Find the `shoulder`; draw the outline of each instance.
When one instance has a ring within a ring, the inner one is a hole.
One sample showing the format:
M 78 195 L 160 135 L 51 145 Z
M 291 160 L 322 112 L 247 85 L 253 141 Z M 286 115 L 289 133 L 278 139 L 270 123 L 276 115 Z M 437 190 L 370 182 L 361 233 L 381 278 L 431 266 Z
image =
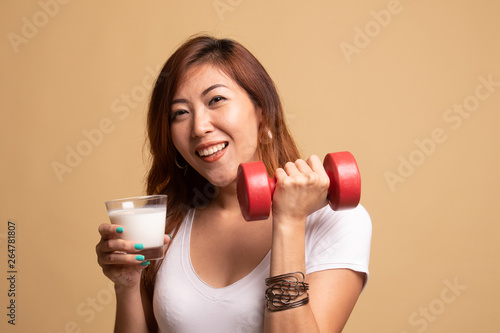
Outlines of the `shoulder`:
M 347 210 L 338 211 L 334 211 L 328 206 L 325 207 L 308 216 L 306 227 L 306 235 L 314 236 L 316 234 L 323 234 L 327 232 L 336 233 L 340 236 L 345 233 L 351 233 L 368 234 L 371 238 L 372 224 L 370 216 L 366 209 L 362 205 L 358 205 L 356 208 Z
M 327 206 L 310 215 L 306 225 L 306 252 L 308 273 L 314 271 L 335 268 L 348 268 L 357 271 L 368 272 L 372 231 L 372 224 L 370 216 L 363 206 L 359 205 L 354 209 L 342 211 L 333 211 Z

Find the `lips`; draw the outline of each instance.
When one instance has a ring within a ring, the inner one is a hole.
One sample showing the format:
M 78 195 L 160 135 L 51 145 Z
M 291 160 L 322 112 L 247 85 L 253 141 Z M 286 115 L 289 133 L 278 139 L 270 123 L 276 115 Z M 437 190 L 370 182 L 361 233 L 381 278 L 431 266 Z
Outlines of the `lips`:
M 196 150 L 197 155 L 203 158 L 216 156 L 219 153 L 226 148 L 228 144 L 227 142 L 223 142 L 223 143 L 216 144 L 201 148 L 201 149 Z

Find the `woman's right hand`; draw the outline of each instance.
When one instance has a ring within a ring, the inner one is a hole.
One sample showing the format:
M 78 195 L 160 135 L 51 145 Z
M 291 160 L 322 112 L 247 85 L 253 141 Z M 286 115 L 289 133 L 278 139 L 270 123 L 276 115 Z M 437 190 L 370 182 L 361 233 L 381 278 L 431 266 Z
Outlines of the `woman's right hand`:
M 149 265 L 149 261 L 145 261 L 143 256 L 136 254 L 140 251 L 133 246 L 141 246 L 131 241 L 120 239 L 119 236 L 123 231 L 123 227 L 114 224 L 104 223 L 99 226 L 99 231 L 101 238 L 96 247 L 96 251 L 99 265 L 101 266 L 104 274 L 115 283 L 115 287 L 126 288 L 130 288 L 138 286 L 141 276 L 141 271 Z M 170 241 L 169 235 L 164 235 L 164 245 Z

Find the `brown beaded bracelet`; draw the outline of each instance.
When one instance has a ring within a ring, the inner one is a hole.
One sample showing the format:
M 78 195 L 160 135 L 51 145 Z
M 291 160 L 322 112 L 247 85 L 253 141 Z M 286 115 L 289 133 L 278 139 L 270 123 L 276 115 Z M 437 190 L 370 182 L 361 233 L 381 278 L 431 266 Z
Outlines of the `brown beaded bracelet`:
M 294 272 L 292 273 L 284 274 L 268 278 L 265 280 L 267 288 L 266 291 L 266 306 L 268 310 L 273 312 L 277 311 L 281 311 L 298 307 L 307 304 L 309 301 L 309 295 L 307 291 L 309 288 L 309 284 L 304 282 L 305 277 L 303 272 Z M 304 295 L 305 293 L 306 297 L 299 299 L 298 298 Z M 301 275 L 301 281 L 299 281 L 299 277 L 296 276 Z

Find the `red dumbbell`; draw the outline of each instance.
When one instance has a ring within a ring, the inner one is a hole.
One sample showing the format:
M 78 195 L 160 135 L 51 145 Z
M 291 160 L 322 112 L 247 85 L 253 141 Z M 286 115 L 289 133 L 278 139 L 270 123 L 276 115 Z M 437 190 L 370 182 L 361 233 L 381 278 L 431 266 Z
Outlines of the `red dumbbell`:
M 238 169 L 237 180 L 237 195 L 243 217 L 248 221 L 262 220 L 268 218 L 270 214 L 272 198 L 276 184 L 276 179 L 267 177 L 267 171 L 263 163 L 259 162 L 241 163 Z M 338 210 L 355 208 L 359 203 L 361 191 L 361 182 L 359 170 L 355 159 L 351 153 L 347 152 L 328 153 L 324 160 L 324 167 L 330 180 L 330 185 L 328 191 L 328 197 L 331 208 L 336 211 Z

